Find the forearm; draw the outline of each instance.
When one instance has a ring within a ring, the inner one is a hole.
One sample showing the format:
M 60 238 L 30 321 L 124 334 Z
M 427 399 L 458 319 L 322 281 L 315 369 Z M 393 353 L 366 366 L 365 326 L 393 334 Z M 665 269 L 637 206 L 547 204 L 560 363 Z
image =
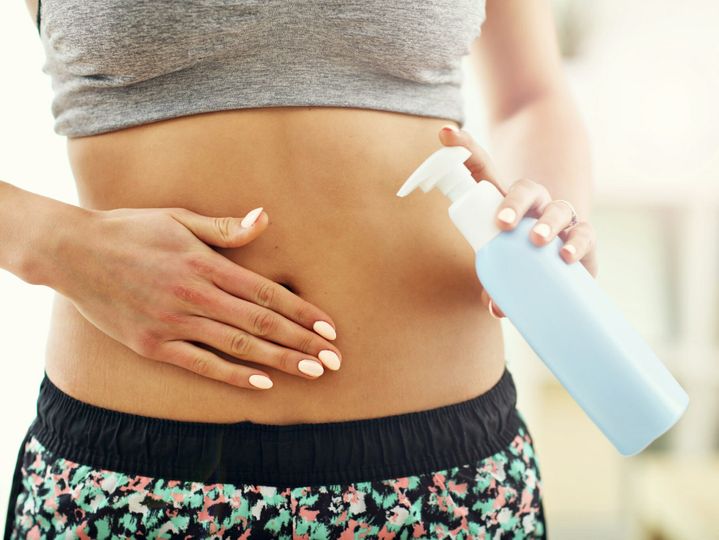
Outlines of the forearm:
M 9 271 L 28 283 L 55 286 L 52 277 L 56 273 L 57 265 L 62 264 L 61 257 L 64 243 L 70 238 L 82 233 L 82 223 L 92 211 L 24 190 L 6 182 L 0 181 L 0 268 Z
M 585 128 L 570 96 L 554 93 L 532 100 L 504 118 L 500 118 L 489 123 L 493 157 L 498 168 L 498 172 L 505 188 L 514 181 L 524 177 L 544 185 L 554 199 L 566 199 L 575 207 L 579 220 L 587 220 L 591 211 L 591 203 L 593 186 L 588 138 Z

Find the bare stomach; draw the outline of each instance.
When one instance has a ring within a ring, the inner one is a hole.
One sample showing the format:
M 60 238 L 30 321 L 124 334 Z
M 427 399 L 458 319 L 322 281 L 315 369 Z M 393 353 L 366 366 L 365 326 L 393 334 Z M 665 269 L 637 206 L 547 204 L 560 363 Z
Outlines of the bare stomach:
M 447 120 L 371 110 L 323 107 L 282 107 L 218 112 L 178 118 L 96 136 L 68 140 L 70 163 L 77 182 L 80 205 L 97 210 L 124 207 L 184 207 L 204 215 L 240 217 L 253 208 L 263 206 L 271 223 L 260 237 L 243 248 L 214 249 L 236 263 L 289 287 L 293 292 L 327 312 L 337 325 L 336 344 L 343 357 L 342 367 L 311 381 L 269 368 L 275 385 L 270 390 L 250 390 L 233 387 L 141 356 L 96 328 L 63 296 L 56 293 L 45 362 L 48 376 L 60 389 L 78 399 L 110 409 L 171 419 L 213 422 L 251 421 L 274 424 L 335 421 L 383 416 L 443 406 L 482 394 L 497 382 L 505 365 L 501 326 L 482 306 L 472 250 L 447 218 L 448 201 L 438 192 L 420 193 L 401 199 L 394 195 L 404 180 L 427 155 L 441 147 L 436 133 Z

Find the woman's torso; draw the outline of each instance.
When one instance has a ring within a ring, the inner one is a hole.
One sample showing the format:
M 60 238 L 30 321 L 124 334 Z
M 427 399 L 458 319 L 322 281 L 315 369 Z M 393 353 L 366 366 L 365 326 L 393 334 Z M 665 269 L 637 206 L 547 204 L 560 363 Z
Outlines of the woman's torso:
M 262 235 L 246 247 L 215 250 L 239 264 L 290 287 L 293 292 L 326 311 L 337 325 L 337 344 L 343 360 L 341 369 L 312 381 L 270 369 L 275 387 L 265 391 L 239 389 L 138 355 L 89 323 L 66 297 L 56 294 L 45 365 L 52 382 L 77 399 L 117 410 L 175 419 L 220 422 L 248 420 L 278 424 L 374 417 L 441 406 L 481 394 L 497 382 L 503 370 L 504 356 L 500 324 L 482 306 L 472 250 L 447 218 L 448 201 L 436 191 L 400 199 L 394 195 L 404 180 L 427 155 L 441 146 L 436 135 L 445 119 L 366 109 L 301 106 L 231 110 L 175 118 L 94 136 L 67 139 L 69 155 L 81 206 L 98 209 L 125 207 L 184 207 L 205 215 L 242 217 L 251 208 L 263 206 L 271 223 Z M 363 41 L 363 32 L 387 32 L 380 46 L 392 61 L 388 81 L 411 77 L 421 81 L 454 80 L 453 58 L 464 50 L 467 38 L 479 32 L 483 4 L 464 3 L 443 11 L 439 25 L 435 3 L 417 4 L 421 17 L 401 17 L 402 10 L 377 2 L 375 17 L 363 23 L 379 27 L 356 28 L 363 48 L 378 45 Z M 45 66 L 54 74 L 69 61 L 64 77 L 115 69 L 125 74 L 123 45 L 95 48 L 94 24 L 108 23 L 119 40 L 123 3 L 73 4 L 83 18 L 66 17 L 64 4 L 43 2 L 44 30 L 56 62 Z M 332 51 L 326 62 L 359 62 L 351 69 L 366 70 L 365 51 Z M 154 20 L 159 32 L 182 32 L 187 20 L 179 16 Z M 208 18 L 224 20 L 224 3 L 200 2 Z M 335 32 L 350 32 L 343 4 L 332 4 L 337 13 Z M 147 57 L 147 69 L 167 70 L 159 58 Z M 413 40 L 397 40 L 394 25 L 403 25 Z M 228 59 L 264 44 L 242 43 Z M 150 51 L 154 31 L 140 37 Z M 37 3 L 27 0 L 33 15 Z
M 90 324 L 66 297 L 56 294 L 45 366 L 52 381 L 75 398 L 108 408 L 173 419 L 218 422 L 247 421 L 280 424 L 374 417 L 441 406 L 482 394 L 498 380 L 505 364 L 501 328 L 480 302 L 481 286 L 475 275 L 473 251 L 447 218 L 448 201 L 436 191 L 399 198 L 394 195 L 403 181 L 428 154 L 441 147 L 436 133 L 446 120 L 373 110 L 323 107 L 279 107 L 236 110 L 188 116 L 91 137 L 68 139 L 69 156 L 81 206 L 97 209 L 124 207 L 184 207 L 204 215 L 241 217 L 251 209 L 263 205 L 271 224 L 258 239 L 239 249 L 214 248 L 236 263 L 288 286 L 298 295 L 326 311 L 337 324 L 337 345 L 343 356 L 342 368 L 312 381 L 270 369 L 275 387 L 265 391 L 241 389 L 195 375 L 178 367 L 143 358 Z

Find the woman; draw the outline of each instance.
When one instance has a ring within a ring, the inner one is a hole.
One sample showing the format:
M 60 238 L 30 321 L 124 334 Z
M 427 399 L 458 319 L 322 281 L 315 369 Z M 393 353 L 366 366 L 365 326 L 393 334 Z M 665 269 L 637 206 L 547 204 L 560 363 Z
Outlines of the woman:
M 516 408 L 515 386 L 505 364 L 499 306 L 493 306 L 475 275 L 473 253 L 446 216 L 447 199 L 438 194 L 398 199 L 394 193 L 417 165 L 439 146 L 466 146 L 473 154 L 465 163 L 477 181 L 493 181 L 508 195 L 498 210 L 498 225 L 511 230 L 524 214 L 541 218 L 531 240 L 541 246 L 560 234 L 566 264 L 583 264 L 596 276 L 595 237 L 589 222 L 589 170 L 585 132 L 568 95 L 547 3 L 490 0 L 488 7 L 474 0 L 411 3 L 411 8 L 381 1 L 312 3 L 209 0 L 174 2 L 43 0 L 39 7 L 29 0 L 46 52 L 44 71 L 53 78 L 55 131 L 66 137 L 81 206 L 69 205 L 2 183 L 0 264 L 27 282 L 57 290 L 37 417 L 21 446 L 8 511 L 6 536 L 39 537 L 70 532 L 81 537 L 278 538 L 477 538 L 504 533 L 526 538 L 546 536 L 539 470 L 528 429 Z M 492 127 L 496 167 L 462 127 L 459 60 L 467 53 L 482 82 Z

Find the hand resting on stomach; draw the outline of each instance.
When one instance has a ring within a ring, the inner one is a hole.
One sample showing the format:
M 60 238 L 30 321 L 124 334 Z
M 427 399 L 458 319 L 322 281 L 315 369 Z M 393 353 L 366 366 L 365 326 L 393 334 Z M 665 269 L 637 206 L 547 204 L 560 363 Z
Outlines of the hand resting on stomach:
M 394 195 L 403 181 L 428 154 L 442 146 L 436 134 L 446 120 L 379 111 L 322 107 L 283 107 L 226 111 L 178 118 L 96 136 L 68 140 L 70 163 L 76 179 L 81 206 L 111 215 L 113 209 L 137 209 L 186 209 L 199 216 L 242 217 L 253 208 L 264 207 L 259 230 L 250 241 L 236 247 L 209 246 L 237 270 L 286 285 L 295 302 L 311 304 L 310 315 L 326 314 L 336 329 L 336 340 L 327 340 L 286 314 L 277 313 L 285 327 L 314 337 L 313 350 L 321 343 L 341 355 L 340 370 L 327 369 L 317 378 L 270 367 L 264 362 L 236 358 L 204 341 L 201 331 L 186 339 L 225 360 L 269 374 L 274 387 L 264 390 L 243 389 L 137 353 L 130 338 L 113 338 L 81 313 L 80 293 L 56 294 L 45 366 L 54 383 L 74 397 L 107 408 L 174 419 L 218 422 L 251 421 L 280 424 L 366 418 L 430 408 L 468 399 L 486 391 L 499 379 L 505 363 L 500 324 L 482 306 L 472 250 L 448 219 L 446 198 L 436 192 L 400 199 Z M 118 243 L 126 233 L 118 229 L 108 253 L 124 253 Z M 146 246 L 161 245 L 152 226 L 148 225 Z M 92 279 L 72 283 L 78 292 L 93 288 Z M 159 271 L 144 281 L 144 297 L 151 297 L 148 284 L 159 278 Z M 267 346 L 291 347 L 257 335 Z M 217 288 L 232 305 L 232 292 Z M 117 329 L 127 321 L 118 309 Z M 169 280 L 174 271 L 168 266 L 161 272 Z M 184 261 L 178 257 L 178 274 Z

